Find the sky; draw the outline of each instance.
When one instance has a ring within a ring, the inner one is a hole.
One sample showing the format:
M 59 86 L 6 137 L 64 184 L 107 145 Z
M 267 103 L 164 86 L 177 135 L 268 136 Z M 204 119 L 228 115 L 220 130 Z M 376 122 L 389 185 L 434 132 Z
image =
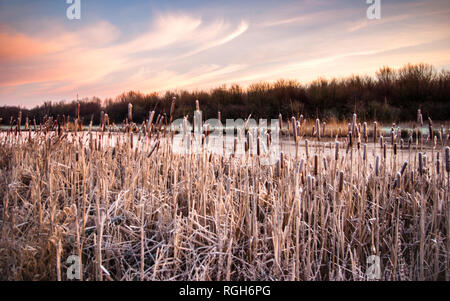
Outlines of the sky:
M 346 77 L 354 74 L 373 75 L 381 66 L 400 67 L 408 63 L 432 63 L 437 70 L 450 69 L 450 0 L 381 0 L 381 19 L 367 19 L 368 0 L 255 0 L 201 1 L 173 0 L 169 1 L 145 0 L 81 0 L 81 20 L 68 20 L 66 12 L 70 5 L 64 0 L 0 0 L 0 105 L 18 105 L 30 108 L 46 101 L 74 100 L 78 94 L 80 98 L 88 97 L 113 98 L 124 92 L 133 90 L 145 93 L 185 90 L 206 90 L 223 85 L 240 84 L 243 88 L 254 82 L 292 79 L 306 84 L 318 78 Z

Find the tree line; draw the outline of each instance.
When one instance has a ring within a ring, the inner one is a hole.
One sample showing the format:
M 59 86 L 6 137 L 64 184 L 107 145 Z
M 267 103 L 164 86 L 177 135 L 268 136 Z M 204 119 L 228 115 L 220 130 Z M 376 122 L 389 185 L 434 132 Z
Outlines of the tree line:
M 385 66 L 379 69 L 374 76 L 358 75 L 337 79 L 328 79 L 320 78 L 308 84 L 304 85 L 295 80 L 279 80 L 273 83 L 263 82 L 252 84 L 245 89 L 236 84 L 217 87 L 208 91 L 168 91 L 162 95 L 155 93 L 148 94 L 132 91 L 124 93 L 113 99 L 86 98 L 79 101 L 46 102 L 29 110 L 16 106 L 0 106 L 0 117 L 3 125 L 9 125 L 16 120 L 20 110 L 22 114 L 22 121 L 28 118 L 40 124 L 46 116 L 63 117 L 72 120 L 76 117 L 77 103 L 79 102 L 79 112 L 81 121 L 85 124 L 100 124 L 101 111 L 107 114 L 111 123 L 121 124 L 127 117 L 129 103 L 133 105 L 133 122 L 140 123 L 148 119 L 149 112 L 154 110 L 157 114 L 170 114 L 173 98 L 177 98 L 173 115 L 174 120 L 188 115 L 192 117 L 197 99 L 205 119 L 216 118 L 220 110 L 222 120 L 244 118 L 250 115 L 255 119 L 262 118 L 268 119 L 277 118 L 281 113 L 284 118 L 302 115 L 307 118 L 349 120 L 354 112 L 364 120 L 375 120 L 385 122 L 411 121 L 416 119 L 418 108 L 426 116 L 430 116 L 435 120 L 450 120 L 450 70 L 437 71 L 432 65 L 421 63 L 419 64 L 409 64 L 397 69 Z

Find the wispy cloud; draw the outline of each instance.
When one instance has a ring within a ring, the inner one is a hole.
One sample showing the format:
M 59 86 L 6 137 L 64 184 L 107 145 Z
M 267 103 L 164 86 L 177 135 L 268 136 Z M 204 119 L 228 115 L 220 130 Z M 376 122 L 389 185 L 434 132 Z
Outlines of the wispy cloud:
M 229 42 L 243 34 L 247 30 L 249 26 L 247 22 L 246 21 L 242 21 L 239 25 L 237 29 L 231 33 L 210 42 L 205 43 L 197 48 L 181 56 L 176 58 L 176 59 L 180 59 L 188 57 L 199 53 L 209 49 L 212 48 L 225 44 Z

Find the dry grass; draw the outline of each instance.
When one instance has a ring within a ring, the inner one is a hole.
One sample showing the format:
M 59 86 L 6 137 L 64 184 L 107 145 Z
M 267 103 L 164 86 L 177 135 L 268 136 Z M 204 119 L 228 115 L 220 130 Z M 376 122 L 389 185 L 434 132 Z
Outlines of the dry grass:
M 0 278 L 4 280 L 66 280 L 67 256 L 80 255 L 82 259 L 82 280 L 366 280 L 367 257 L 380 255 L 383 280 L 449 280 L 449 231 L 450 225 L 448 153 L 445 157 L 444 142 L 426 146 L 419 142 L 395 155 L 390 146 L 368 143 L 372 151 L 355 141 L 347 147 L 349 140 L 330 144 L 330 149 L 310 146 L 307 158 L 303 142 L 298 138 L 298 155 L 284 154 L 275 166 L 263 166 L 258 155 L 231 156 L 225 157 L 206 153 L 186 155 L 175 155 L 161 130 L 146 136 L 144 124 L 139 133 L 125 133 L 117 136 L 117 142 L 112 146 L 115 136 L 107 132 L 99 133 L 52 131 L 45 127 L 33 134 L 8 132 L 1 137 L 0 160 L 1 229 L 0 250 Z M 426 162 L 417 163 L 419 150 Z

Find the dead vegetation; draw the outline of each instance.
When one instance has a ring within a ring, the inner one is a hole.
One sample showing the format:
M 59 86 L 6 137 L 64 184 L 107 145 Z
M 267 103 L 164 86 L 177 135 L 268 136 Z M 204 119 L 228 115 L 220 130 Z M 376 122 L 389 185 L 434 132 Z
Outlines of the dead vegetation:
M 123 125 L 124 133 L 115 136 L 102 124 L 102 132 L 68 131 L 65 126 L 57 127 L 52 121 L 29 132 L 10 131 L 1 136 L 0 161 L 0 227 L 0 278 L 4 280 L 67 280 L 67 257 L 77 254 L 82 260 L 82 280 L 366 280 L 367 260 L 372 254 L 381 258 L 381 280 L 450 280 L 449 155 L 444 141 L 416 139 L 405 145 L 400 157 L 395 142 L 365 140 L 357 124 L 350 125 L 345 139 L 338 138 L 330 146 L 331 152 L 319 147 L 305 150 L 301 129 L 291 126 L 297 147 L 295 154 L 282 153 L 276 165 L 262 165 L 260 156 L 247 151 L 244 156 L 222 156 L 203 151 L 197 154 L 180 155 L 172 152 L 169 133 L 163 130 L 164 116 L 152 117 L 142 126 Z

